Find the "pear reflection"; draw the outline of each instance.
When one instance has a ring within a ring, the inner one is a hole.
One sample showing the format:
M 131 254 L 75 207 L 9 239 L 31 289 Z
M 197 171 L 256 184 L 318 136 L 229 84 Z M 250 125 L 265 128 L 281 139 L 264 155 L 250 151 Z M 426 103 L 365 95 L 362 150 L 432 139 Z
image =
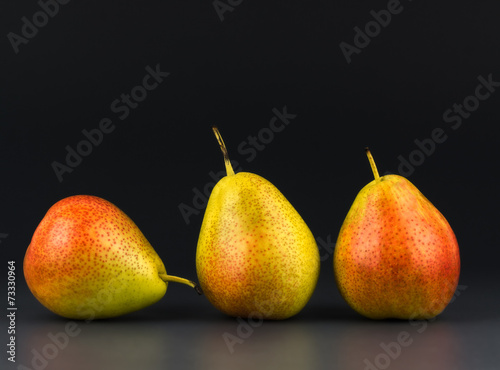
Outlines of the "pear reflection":
M 169 355 L 170 343 L 172 339 L 168 332 L 150 323 L 136 323 L 98 322 L 86 323 L 82 321 L 59 321 L 54 323 L 35 326 L 29 331 L 22 334 L 22 347 L 19 351 L 19 356 L 18 364 L 31 369 L 70 369 L 74 370 L 93 369 L 163 368 Z M 68 323 L 74 323 L 72 331 L 68 331 Z
M 368 370 L 393 369 L 402 369 L 406 370 L 428 368 L 444 370 L 458 368 L 457 357 L 461 350 L 459 341 L 452 328 L 447 322 L 431 322 L 423 320 L 411 322 L 407 321 L 365 321 L 342 327 L 338 343 L 334 347 L 334 354 L 332 361 L 337 364 L 339 368 L 354 368 Z
M 313 328 L 306 324 L 284 321 L 274 321 L 254 322 L 253 326 L 240 319 L 228 320 L 222 325 L 215 325 L 207 328 L 200 338 L 198 344 L 200 355 L 194 369 L 213 370 L 219 370 L 224 368 L 244 370 L 248 369 L 271 368 L 292 370 L 297 369 L 315 368 L 320 358 L 316 350 L 316 341 Z

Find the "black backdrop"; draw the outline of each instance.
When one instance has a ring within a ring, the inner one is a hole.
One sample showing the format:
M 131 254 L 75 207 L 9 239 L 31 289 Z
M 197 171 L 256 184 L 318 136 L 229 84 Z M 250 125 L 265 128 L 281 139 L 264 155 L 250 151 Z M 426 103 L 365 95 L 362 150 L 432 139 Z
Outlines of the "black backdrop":
M 497 151 L 500 92 L 495 83 L 500 80 L 499 7 L 496 1 L 393 1 L 284 1 L 266 2 L 244 1 L 124 1 L 48 2 L 52 16 L 41 14 L 42 6 L 36 2 L 4 1 L 0 15 L 0 166 L 2 177 L 0 232 L 2 261 L 15 260 L 19 268 L 35 228 L 49 207 L 59 199 L 74 194 L 92 194 L 111 200 L 135 221 L 163 259 L 169 273 L 196 279 L 194 255 L 204 209 L 203 193 L 225 165 L 210 126 L 219 126 L 232 158 L 243 170 L 260 174 L 276 185 L 305 219 L 315 236 L 332 245 L 356 193 L 373 178 L 363 149 L 369 145 L 381 172 L 403 173 L 439 208 L 453 226 L 460 244 L 462 260 L 462 278 L 468 279 L 496 270 L 498 231 Z M 324 246 L 320 286 L 324 294 L 314 296 L 317 303 L 337 293 L 333 280 L 331 253 Z M 53 167 L 55 161 L 66 166 L 68 150 L 80 150 L 82 159 L 70 156 L 71 172 L 64 172 L 60 182 Z M 96 144 L 86 145 L 83 130 L 92 133 Z M 188 224 L 179 207 L 193 211 Z M 97 135 L 98 127 L 112 132 Z M 157 78 L 143 78 L 154 70 Z M 400 164 L 407 160 L 414 169 Z M 27 303 L 36 302 L 27 294 Z

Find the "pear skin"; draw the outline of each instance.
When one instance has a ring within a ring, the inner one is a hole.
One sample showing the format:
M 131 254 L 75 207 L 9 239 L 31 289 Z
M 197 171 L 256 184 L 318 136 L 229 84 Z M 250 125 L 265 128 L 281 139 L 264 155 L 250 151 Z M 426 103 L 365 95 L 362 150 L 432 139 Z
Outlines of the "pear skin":
M 286 319 L 298 313 L 308 302 L 315 288 L 319 273 L 319 253 L 314 237 L 302 218 L 278 189 L 267 180 L 255 174 L 244 172 L 234 174 L 222 139 L 216 128 L 214 128 L 225 157 L 228 175 L 221 179 L 214 188 L 209 199 L 200 232 L 196 256 L 196 265 L 199 282 L 206 297 L 217 309 L 230 316 L 270 319 Z
M 99 197 L 78 194 L 59 201 L 51 207 L 36 229 L 24 259 L 24 275 L 29 288 L 34 295 L 46 308 L 59 315 L 67 318 L 88 320 L 113 317 L 139 310 L 156 302 L 164 296 L 169 280 L 183 282 L 194 287 L 195 284 L 184 279 L 168 276 L 162 261 L 148 241 L 132 220 L 113 204 Z
M 445 218 L 423 194 L 409 181 L 403 177 L 396 175 L 379 176 L 370 152 L 366 150 L 376 179 L 366 185 L 357 195 L 345 219 L 340 231 L 334 253 L 334 269 L 336 282 L 342 296 L 353 309 L 364 316 L 374 319 L 394 318 L 401 319 L 429 319 L 441 313 L 453 297 L 458 282 L 460 270 L 460 261 L 458 244 L 454 232 Z

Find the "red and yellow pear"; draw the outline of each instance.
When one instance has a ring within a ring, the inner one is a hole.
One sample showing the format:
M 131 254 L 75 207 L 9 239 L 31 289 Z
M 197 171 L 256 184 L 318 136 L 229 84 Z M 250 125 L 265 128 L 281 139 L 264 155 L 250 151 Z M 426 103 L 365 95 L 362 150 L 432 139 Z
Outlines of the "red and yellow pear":
M 431 202 L 407 179 L 398 175 L 379 176 L 371 152 L 367 149 L 367 154 L 375 179 L 365 186 L 357 195 L 343 223 L 338 237 L 334 254 L 334 270 L 336 282 L 342 296 L 353 309 L 364 316 L 374 319 L 394 318 L 405 319 L 429 319 L 441 313 L 452 299 L 459 280 L 460 266 L 459 248 L 454 232 L 445 218 Z
M 87 195 L 76 195 L 60 200 L 51 207 L 36 229 L 24 258 L 24 275 L 29 288 L 40 303 L 53 312 L 66 318 L 91 320 L 119 316 L 141 309 L 154 303 L 164 296 L 169 281 L 178 282 L 197 288 L 196 284 L 183 278 L 167 275 L 164 264 L 151 245 L 136 225 L 126 214 L 113 204 L 101 198 Z

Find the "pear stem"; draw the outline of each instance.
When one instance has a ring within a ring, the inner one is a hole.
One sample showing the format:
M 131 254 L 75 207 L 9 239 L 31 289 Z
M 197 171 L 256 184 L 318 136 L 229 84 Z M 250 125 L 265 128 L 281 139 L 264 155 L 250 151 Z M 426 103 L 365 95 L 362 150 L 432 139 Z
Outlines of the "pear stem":
M 235 174 L 230 161 L 229 158 L 228 154 L 227 149 L 221 135 L 216 126 L 212 126 L 212 130 L 213 130 L 218 141 L 222 152 L 224 157 L 225 164 L 227 175 L 230 176 Z
M 182 278 L 165 274 L 160 273 L 159 276 L 164 282 L 175 282 L 184 284 L 194 288 L 199 295 L 203 294 L 203 293 L 199 285 L 194 282 L 187 279 Z
M 368 147 L 366 147 L 365 150 L 373 173 L 375 178 L 375 181 L 379 181 L 380 177 L 375 163 L 372 155 Z

